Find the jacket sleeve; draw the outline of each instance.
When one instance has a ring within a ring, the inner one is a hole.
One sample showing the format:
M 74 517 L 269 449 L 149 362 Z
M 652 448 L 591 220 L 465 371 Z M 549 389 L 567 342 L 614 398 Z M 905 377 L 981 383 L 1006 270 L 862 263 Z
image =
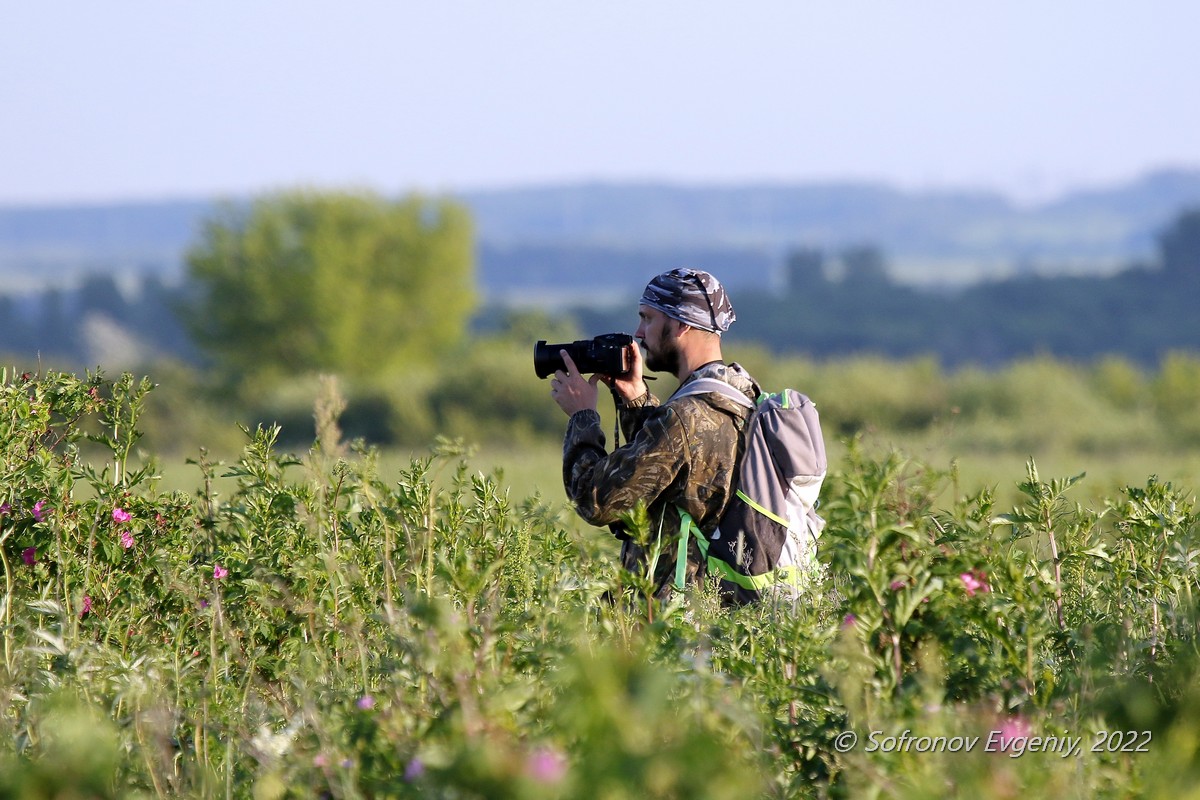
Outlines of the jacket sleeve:
M 591 524 L 599 526 L 613 523 L 643 500 L 650 505 L 681 478 L 686 479 L 688 468 L 688 451 L 685 427 L 674 409 L 668 404 L 646 413 L 634 438 L 626 445 L 607 454 L 599 414 L 594 411 L 581 411 L 571 417 L 564 443 L 563 478 L 567 496 L 581 516 Z
M 618 407 L 618 418 L 621 432 L 626 442 L 632 442 L 648 417 L 659 407 L 660 403 L 656 396 L 648 391 L 645 394 Z

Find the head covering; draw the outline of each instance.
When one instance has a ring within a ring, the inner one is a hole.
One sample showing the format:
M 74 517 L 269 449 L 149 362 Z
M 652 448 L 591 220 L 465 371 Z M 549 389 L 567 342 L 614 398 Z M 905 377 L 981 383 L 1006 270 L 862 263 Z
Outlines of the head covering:
M 641 297 L 640 304 L 659 310 L 668 316 L 690 326 L 719 334 L 724 333 L 737 318 L 724 289 L 714 276 L 706 272 L 684 268 L 677 268 L 661 274 L 650 281 Z

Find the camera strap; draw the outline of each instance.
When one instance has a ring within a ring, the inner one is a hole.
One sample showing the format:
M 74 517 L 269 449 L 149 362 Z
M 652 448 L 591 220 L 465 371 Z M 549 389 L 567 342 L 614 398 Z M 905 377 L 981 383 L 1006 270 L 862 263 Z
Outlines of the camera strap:
M 620 446 L 620 411 L 621 405 L 619 396 L 616 389 L 612 384 L 607 384 L 614 403 L 614 423 L 613 450 Z

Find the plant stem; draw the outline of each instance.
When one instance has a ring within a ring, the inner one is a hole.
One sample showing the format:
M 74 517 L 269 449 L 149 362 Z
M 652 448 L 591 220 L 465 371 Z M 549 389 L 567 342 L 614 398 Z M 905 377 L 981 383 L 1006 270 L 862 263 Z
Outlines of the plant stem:
M 1051 513 L 1047 508 L 1044 521 L 1048 535 L 1054 572 L 1056 615 L 1057 625 L 1060 630 L 1065 630 L 1064 605 L 1062 589 L 1061 565 Z
M 6 591 L 4 599 L 4 640 L 5 662 L 6 669 L 11 673 L 12 669 L 11 654 L 11 607 L 13 596 L 13 586 L 11 569 L 3 549 L 3 543 L 11 533 L 11 529 L 0 536 L 0 560 L 3 564 L 6 582 Z

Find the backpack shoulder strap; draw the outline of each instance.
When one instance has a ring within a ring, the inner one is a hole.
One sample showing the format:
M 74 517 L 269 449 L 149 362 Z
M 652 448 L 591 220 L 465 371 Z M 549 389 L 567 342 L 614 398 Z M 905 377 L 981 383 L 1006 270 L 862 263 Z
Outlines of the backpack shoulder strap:
M 720 394 L 747 408 L 754 408 L 756 404 L 740 391 L 726 382 L 713 378 L 705 378 L 701 377 L 694 380 L 682 387 L 673 394 L 671 399 L 697 395 L 710 392 Z

